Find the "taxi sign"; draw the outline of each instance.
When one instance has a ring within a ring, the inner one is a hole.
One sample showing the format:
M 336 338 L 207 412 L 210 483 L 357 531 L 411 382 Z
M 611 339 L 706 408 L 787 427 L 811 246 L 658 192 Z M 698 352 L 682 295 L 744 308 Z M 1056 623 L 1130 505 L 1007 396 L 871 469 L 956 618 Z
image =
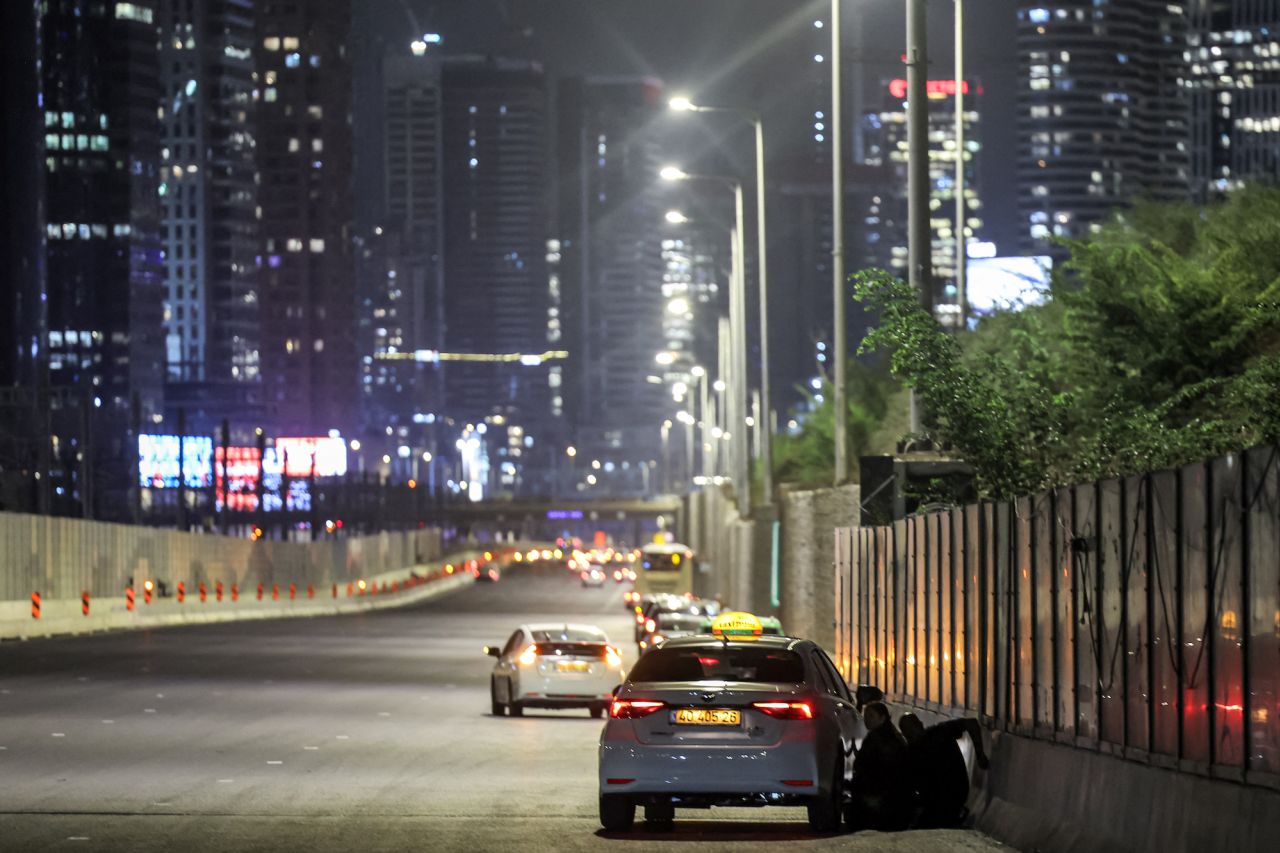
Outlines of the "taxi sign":
M 763 629 L 762 622 L 754 615 L 746 612 L 730 611 L 722 614 L 712 622 L 711 631 L 712 635 L 722 640 L 753 640 L 761 636 Z

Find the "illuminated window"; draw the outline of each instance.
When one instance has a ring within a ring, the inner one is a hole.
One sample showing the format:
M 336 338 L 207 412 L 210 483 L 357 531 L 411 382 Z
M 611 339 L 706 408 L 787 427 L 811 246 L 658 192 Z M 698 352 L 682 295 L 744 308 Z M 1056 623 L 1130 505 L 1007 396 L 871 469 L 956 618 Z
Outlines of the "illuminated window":
M 286 243 L 286 249 L 290 252 L 301 252 L 303 247 L 302 241 L 297 238 L 289 238 Z
M 281 41 L 279 37 L 268 37 L 264 39 L 263 46 L 266 51 L 279 51 L 281 45 Z
M 295 37 L 284 37 L 282 40 L 282 46 L 284 50 L 295 51 L 299 48 L 299 40 Z
M 130 2 L 119 2 L 115 4 L 114 13 L 114 17 L 118 20 L 132 20 L 147 24 L 153 24 L 153 10 Z
M 325 249 L 325 240 L 318 238 L 312 238 L 309 242 L 309 248 L 312 253 L 322 253 Z

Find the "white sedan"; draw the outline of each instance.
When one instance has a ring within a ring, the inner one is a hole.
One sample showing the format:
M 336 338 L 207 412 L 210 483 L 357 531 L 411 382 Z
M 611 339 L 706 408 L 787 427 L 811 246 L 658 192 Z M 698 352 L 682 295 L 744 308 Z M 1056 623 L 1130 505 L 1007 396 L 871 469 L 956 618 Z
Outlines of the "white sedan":
M 609 643 L 606 634 L 596 626 L 560 623 L 523 625 L 516 629 L 503 647 L 485 646 L 485 653 L 497 658 L 491 677 L 491 709 L 494 716 L 500 716 L 509 711 L 512 716 L 521 716 L 525 708 L 588 708 L 593 716 L 604 717 L 612 698 L 612 692 L 624 679 L 623 661 L 620 651 Z
M 807 807 L 810 826 L 821 833 L 838 830 L 855 747 L 866 731 L 844 680 L 819 646 L 809 641 L 763 635 L 749 641 L 696 636 L 673 638 L 643 654 L 614 699 L 599 745 L 599 814 L 604 829 L 619 832 L 631 828 L 637 804 L 644 806 L 646 822 L 666 823 L 674 819 L 676 808 L 779 805 Z

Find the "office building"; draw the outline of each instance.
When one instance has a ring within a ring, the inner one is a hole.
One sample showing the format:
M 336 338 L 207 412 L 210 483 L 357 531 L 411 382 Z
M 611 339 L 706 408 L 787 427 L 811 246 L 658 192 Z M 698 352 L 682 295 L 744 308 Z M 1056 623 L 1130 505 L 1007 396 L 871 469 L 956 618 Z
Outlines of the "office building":
M 861 230 L 861 249 L 870 265 L 885 269 L 902 278 L 908 278 L 908 144 L 905 78 L 881 81 L 882 108 L 861 118 L 867 166 L 885 170 L 878 186 L 869 188 Z M 928 103 L 927 120 L 932 283 L 935 303 L 941 320 L 958 322 L 956 205 L 955 80 L 927 80 Z M 982 238 L 983 219 L 979 169 L 982 148 L 980 132 L 981 86 L 976 80 L 963 81 L 964 113 L 965 244 Z
M 1195 0 L 1189 6 L 1190 27 L 1185 58 L 1187 69 L 1185 80 L 1191 103 L 1191 144 L 1193 192 L 1200 202 L 1252 180 L 1275 181 L 1280 178 L 1280 2 L 1273 0 Z
M 1097 227 L 1114 209 L 1135 199 L 1176 200 L 1189 198 L 1191 186 L 1190 121 L 1189 99 L 1179 79 L 1184 76 L 1188 21 L 1182 7 L 1155 0 L 1119 0 L 1100 5 L 1090 0 L 1070 0 L 1047 6 L 1027 2 L 1018 10 L 1017 45 L 1020 78 L 1018 132 L 1021 143 L 1017 174 L 1020 186 L 1019 207 L 1023 229 L 1022 250 L 1032 254 L 1050 254 L 1049 237 L 1082 237 Z
M 677 294 L 678 282 L 663 282 L 673 258 L 663 258 L 664 208 L 659 192 L 660 151 L 653 123 L 666 108 L 661 82 L 644 78 L 578 78 L 561 80 L 558 90 L 557 194 L 563 310 L 560 324 L 570 339 L 569 408 L 577 425 L 579 442 L 592 454 L 630 455 L 628 462 L 655 456 L 661 422 L 674 411 L 668 389 L 648 377 L 692 366 L 692 335 L 665 334 L 668 315 L 692 316 L 700 307 L 690 301 L 691 294 Z
M 353 248 L 351 70 L 345 42 L 350 29 L 350 0 L 310 0 L 304 3 L 264 3 L 257 6 L 255 55 L 260 93 L 256 147 L 259 183 L 261 366 L 266 420 L 272 431 L 306 435 L 323 434 L 331 429 L 352 430 L 357 419 L 356 293 Z

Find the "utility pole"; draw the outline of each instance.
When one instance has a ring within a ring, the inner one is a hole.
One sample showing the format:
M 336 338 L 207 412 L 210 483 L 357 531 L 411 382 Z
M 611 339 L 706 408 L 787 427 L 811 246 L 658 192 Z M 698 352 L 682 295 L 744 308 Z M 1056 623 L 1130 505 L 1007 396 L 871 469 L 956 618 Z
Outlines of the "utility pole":
M 834 391 L 833 397 L 835 458 L 834 463 L 834 485 L 841 485 L 848 478 L 847 439 L 846 363 L 847 358 L 844 253 L 843 239 L 844 223 L 843 132 L 841 70 L 842 39 L 841 34 L 841 0 L 833 0 L 831 28 L 832 46 L 831 66 L 832 74 L 832 166 L 833 200 L 832 214 L 833 324 Z
M 771 506 L 773 497 L 772 442 L 768 413 L 771 408 L 769 326 L 768 275 L 767 247 L 765 165 L 763 121 L 757 114 L 755 121 L 757 181 L 756 195 L 757 203 L 759 312 L 761 367 L 759 397 L 764 420 L 757 416 L 762 482 L 761 504 L 766 507 Z
M 907 47 L 908 115 L 908 241 L 909 283 L 916 291 L 930 317 L 934 316 L 929 219 L 927 80 L 927 42 L 925 0 L 907 0 Z M 921 411 L 917 396 L 913 391 L 911 399 L 911 432 L 918 433 L 921 429 Z
M 955 231 L 956 249 L 956 285 L 961 330 L 967 328 L 968 311 L 967 290 L 967 254 L 965 189 L 966 185 L 965 163 L 964 100 L 963 0 L 954 0 L 955 15 L 954 30 L 955 68 L 955 125 L 956 171 L 955 181 L 956 221 Z

